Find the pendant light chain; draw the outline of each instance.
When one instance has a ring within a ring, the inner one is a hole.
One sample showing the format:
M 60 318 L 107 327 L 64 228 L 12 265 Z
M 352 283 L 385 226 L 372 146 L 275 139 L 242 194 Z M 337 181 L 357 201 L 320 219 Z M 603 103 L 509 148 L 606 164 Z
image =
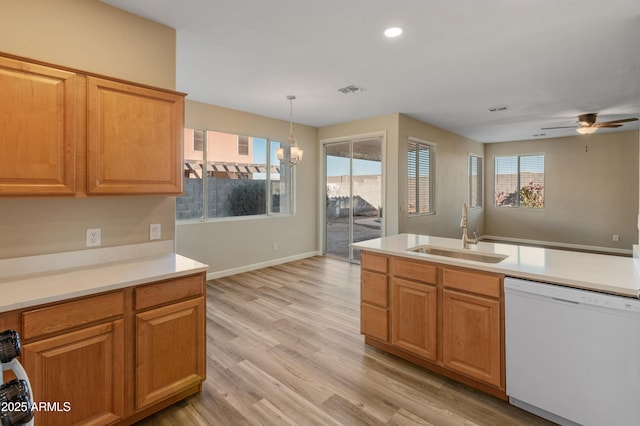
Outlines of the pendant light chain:
M 290 102 L 290 130 L 288 140 L 288 142 L 294 145 L 297 145 L 293 129 L 293 100 L 297 99 L 296 98 L 295 96 L 290 95 L 286 97 Z

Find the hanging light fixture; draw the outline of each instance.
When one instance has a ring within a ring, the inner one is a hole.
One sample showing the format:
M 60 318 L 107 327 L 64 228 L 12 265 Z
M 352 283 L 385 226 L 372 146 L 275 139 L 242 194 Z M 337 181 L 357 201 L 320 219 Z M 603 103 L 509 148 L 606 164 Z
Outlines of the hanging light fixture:
M 286 97 L 290 102 L 290 131 L 287 139 L 288 145 L 287 151 L 283 148 L 278 148 L 276 152 L 277 157 L 280 162 L 285 162 L 291 166 L 295 166 L 297 164 L 302 161 L 303 154 L 303 150 L 297 146 L 296 139 L 293 130 L 293 122 L 292 118 L 293 110 L 293 101 L 297 97 L 290 95 Z

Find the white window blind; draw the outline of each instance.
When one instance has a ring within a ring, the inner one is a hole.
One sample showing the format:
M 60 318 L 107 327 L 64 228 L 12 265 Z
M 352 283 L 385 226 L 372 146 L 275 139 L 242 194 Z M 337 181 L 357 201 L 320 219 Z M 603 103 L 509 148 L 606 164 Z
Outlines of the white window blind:
M 482 190 L 483 186 L 483 160 L 480 156 L 469 154 L 468 157 L 468 172 L 469 182 L 468 205 L 470 207 L 481 207 L 483 194 Z
M 202 130 L 196 129 L 194 130 L 193 143 L 193 150 L 196 151 L 203 151 L 204 147 L 204 131 Z
M 408 154 L 407 158 L 408 174 L 408 214 L 422 214 L 434 212 L 433 192 L 434 184 L 434 155 L 433 146 L 427 143 L 410 139 L 408 142 Z
M 238 135 L 238 154 L 241 155 L 248 156 L 249 154 L 249 137 L 240 135 Z
M 544 154 L 537 154 L 535 155 L 512 156 L 496 157 L 495 164 L 495 206 L 502 207 L 544 208 Z

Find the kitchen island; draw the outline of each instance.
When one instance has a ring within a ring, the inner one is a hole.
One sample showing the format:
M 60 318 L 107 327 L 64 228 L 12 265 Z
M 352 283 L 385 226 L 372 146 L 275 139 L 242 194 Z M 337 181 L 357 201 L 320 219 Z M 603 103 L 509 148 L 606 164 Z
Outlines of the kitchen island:
M 20 334 L 22 342 L 21 362 L 29 375 L 35 402 L 70 407 L 69 411 L 45 410 L 36 413 L 36 424 L 131 424 L 200 390 L 205 376 L 205 294 L 207 265 L 173 253 L 173 240 L 0 260 L 0 330 L 14 329 Z
M 461 250 L 461 240 L 457 239 L 411 234 L 400 234 L 353 244 L 353 247 L 365 251 L 425 261 L 431 261 L 452 266 L 467 267 L 477 270 L 502 274 L 513 277 L 538 281 L 635 298 L 640 298 L 640 260 L 628 257 L 616 256 L 498 243 L 480 242 L 466 250 L 470 252 L 503 255 L 508 257 L 497 263 L 488 263 L 413 252 L 408 249 L 424 245 Z
M 357 243 L 352 246 L 361 250 L 361 330 L 367 344 L 389 352 L 441 374 L 503 399 L 507 399 L 505 357 L 505 313 L 504 278 L 511 277 L 635 298 L 640 294 L 640 268 L 638 259 L 496 243 L 480 242 L 463 251 L 461 240 L 412 234 L 401 234 Z

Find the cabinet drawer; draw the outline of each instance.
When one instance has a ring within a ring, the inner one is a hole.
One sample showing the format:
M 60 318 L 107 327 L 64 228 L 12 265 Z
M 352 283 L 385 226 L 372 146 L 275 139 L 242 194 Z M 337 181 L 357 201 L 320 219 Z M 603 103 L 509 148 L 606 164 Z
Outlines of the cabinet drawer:
M 22 313 L 22 338 L 31 339 L 36 337 L 54 333 L 86 324 L 121 315 L 124 311 L 124 293 L 120 291 L 63 303 Z
M 392 261 L 392 274 L 397 277 L 407 278 L 432 284 L 436 284 L 437 278 L 437 269 L 435 266 L 421 262 L 417 262 L 395 258 Z
M 363 269 L 365 269 L 383 273 L 387 273 L 387 257 L 383 255 L 372 254 L 367 252 L 361 252 L 361 265 Z
M 146 309 L 150 307 L 173 302 L 184 299 L 201 295 L 204 293 L 204 284 L 205 282 L 203 274 L 196 274 L 138 287 L 135 290 L 135 306 L 136 310 Z
M 496 298 L 499 298 L 501 294 L 501 287 L 502 277 L 498 275 L 494 275 L 482 274 L 458 270 L 443 269 L 443 283 L 445 287 L 455 289 L 461 290 Z
M 383 341 L 388 341 L 389 337 L 389 315 L 386 309 L 370 305 L 366 303 L 361 303 L 361 333 L 365 335 L 373 337 Z
M 361 290 L 361 295 L 362 301 L 378 305 L 384 307 L 388 307 L 388 293 L 387 276 L 385 275 L 367 271 L 363 271 L 361 281 L 362 285 Z

